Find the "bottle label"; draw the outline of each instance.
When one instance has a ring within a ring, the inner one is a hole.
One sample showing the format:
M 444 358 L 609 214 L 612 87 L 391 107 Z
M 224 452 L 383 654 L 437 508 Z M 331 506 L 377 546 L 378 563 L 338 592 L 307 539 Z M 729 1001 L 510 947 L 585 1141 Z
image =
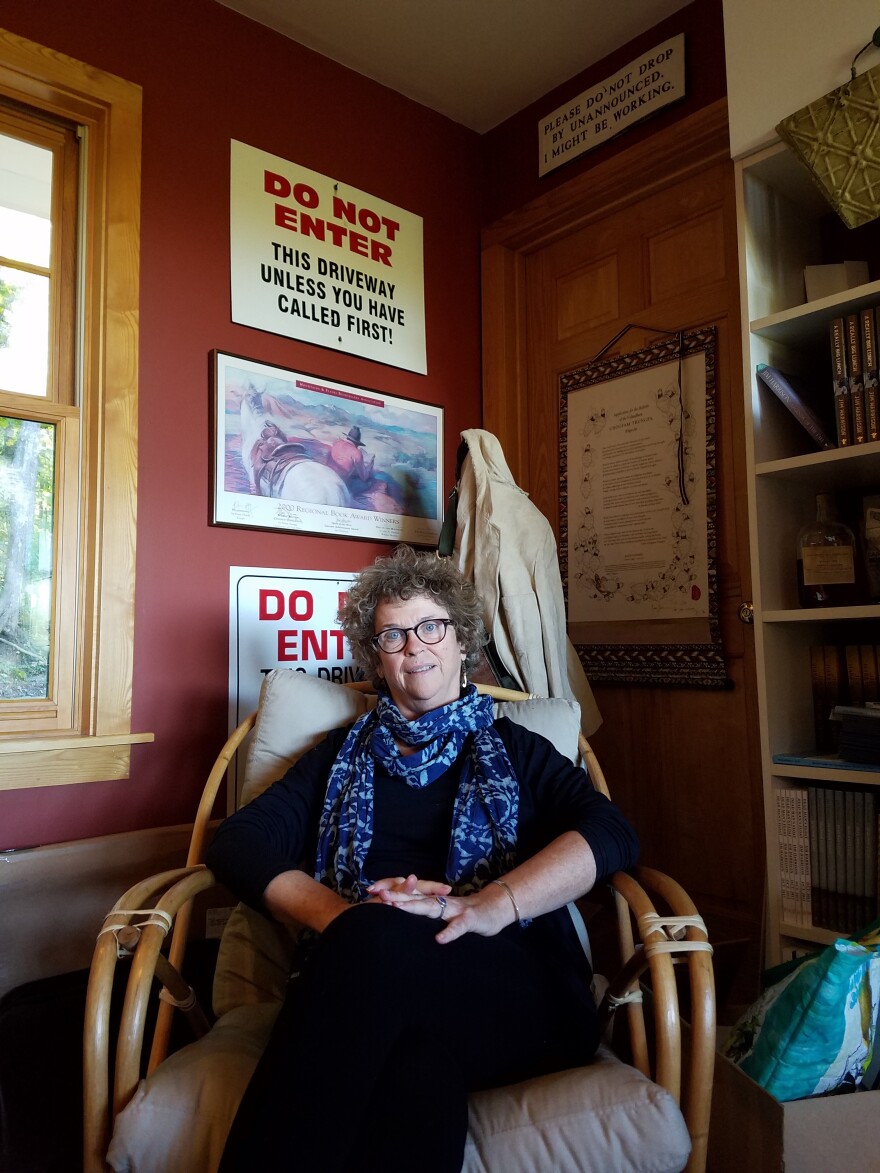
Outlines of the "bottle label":
M 804 546 L 801 551 L 803 566 L 803 580 L 805 585 L 850 584 L 855 583 L 853 548 L 849 546 L 826 547 L 822 546 Z

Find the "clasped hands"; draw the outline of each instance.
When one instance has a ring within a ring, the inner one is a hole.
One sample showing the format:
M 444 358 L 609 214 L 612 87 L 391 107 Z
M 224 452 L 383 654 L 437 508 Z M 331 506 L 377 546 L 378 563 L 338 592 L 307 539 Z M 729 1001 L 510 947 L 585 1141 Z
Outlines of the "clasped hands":
M 447 944 L 468 933 L 489 936 L 495 935 L 511 922 L 510 905 L 502 889 L 489 885 L 477 892 L 463 896 L 453 896 L 451 885 L 441 882 L 421 879 L 411 874 L 376 881 L 367 888 L 370 899 L 401 909 L 409 913 L 443 921 L 443 928 L 435 935 L 438 943 Z

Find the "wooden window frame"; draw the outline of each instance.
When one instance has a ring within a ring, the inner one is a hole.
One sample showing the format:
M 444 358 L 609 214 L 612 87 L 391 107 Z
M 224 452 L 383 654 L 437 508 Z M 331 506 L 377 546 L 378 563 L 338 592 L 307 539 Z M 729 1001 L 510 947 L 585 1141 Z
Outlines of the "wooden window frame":
M 0 29 L 0 96 L 82 126 L 81 198 L 85 201 L 85 231 L 80 250 L 80 386 L 78 407 L 21 396 L 6 397 L 4 412 L 56 423 L 57 546 L 57 621 L 63 629 L 52 667 L 57 711 L 51 732 L 34 720 L 28 733 L 0 723 L 0 790 L 125 778 L 129 775 L 130 744 L 153 739 L 151 734 L 132 734 L 131 725 L 136 517 L 141 111 L 141 87 Z

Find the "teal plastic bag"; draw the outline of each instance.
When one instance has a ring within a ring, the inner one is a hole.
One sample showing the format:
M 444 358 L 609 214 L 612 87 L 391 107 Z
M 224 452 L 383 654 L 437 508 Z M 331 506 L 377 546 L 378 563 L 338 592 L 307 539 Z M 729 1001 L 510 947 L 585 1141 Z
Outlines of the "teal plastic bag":
M 811 957 L 777 984 L 771 986 L 740 1020 L 721 1049 L 724 1054 L 780 1102 L 830 1093 L 847 1085 L 858 1088 L 871 1061 L 880 992 L 880 934 L 875 933 L 858 941 L 839 939 L 817 956 Z

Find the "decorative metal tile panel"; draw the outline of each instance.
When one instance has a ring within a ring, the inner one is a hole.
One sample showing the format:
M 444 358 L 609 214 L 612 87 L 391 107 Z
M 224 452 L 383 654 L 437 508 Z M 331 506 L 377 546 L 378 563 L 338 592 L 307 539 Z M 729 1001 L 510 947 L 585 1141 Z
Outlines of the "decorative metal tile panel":
M 856 227 L 880 216 L 880 66 L 876 66 L 786 118 L 776 127 L 776 131 L 807 167 L 823 193 L 848 227 Z

